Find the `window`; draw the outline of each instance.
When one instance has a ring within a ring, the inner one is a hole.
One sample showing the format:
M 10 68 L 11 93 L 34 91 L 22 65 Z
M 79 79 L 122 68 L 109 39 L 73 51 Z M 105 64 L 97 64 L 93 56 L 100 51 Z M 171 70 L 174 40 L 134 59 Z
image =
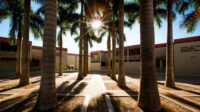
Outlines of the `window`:
M 0 51 L 9 51 L 16 52 L 17 50 L 17 45 L 14 45 L 12 46 L 8 43 L 1 42 L 0 45 Z
M 91 63 L 100 62 L 100 54 L 98 53 L 93 53 L 95 54 L 91 54 Z
M 106 62 L 102 62 L 101 65 L 103 67 L 107 66 L 106 65 Z

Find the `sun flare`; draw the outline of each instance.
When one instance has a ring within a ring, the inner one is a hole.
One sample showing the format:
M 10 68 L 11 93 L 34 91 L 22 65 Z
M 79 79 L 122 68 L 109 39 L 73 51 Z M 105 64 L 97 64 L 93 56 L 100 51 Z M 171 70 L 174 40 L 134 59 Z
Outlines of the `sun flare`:
M 101 28 L 102 24 L 103 23 L 99 20 L 95 20 L 93 21 L 92 21 L 91 25 L 94 30 L 97 30 Z

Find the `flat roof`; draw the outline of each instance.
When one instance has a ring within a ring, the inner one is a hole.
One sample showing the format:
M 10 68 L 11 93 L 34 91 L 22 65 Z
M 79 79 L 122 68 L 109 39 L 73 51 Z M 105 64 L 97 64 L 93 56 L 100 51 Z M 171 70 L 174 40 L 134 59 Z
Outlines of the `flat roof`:
M 185 43 L 191 42 L 200 41 L 200 36 L 197 36 L 193 37 L 189 37 L 185 38 L 177 39 L 174 40 L 174 44 Z M 135 49 L 140 48 L 140 44 L 137 45 L 125 46 L 124 49 Z M 161 44 L 156 44 L 155 47 L 157 48 L 166 47 L 166 43 L 159 43 Z M 97 51 L 92 51 L 91 54 L 98 53 L 107 53 L 107 51 L 99 50 Z M 119 48 L 116 48 L 117 51 Z
M 9 42 L 9 38 L 4 37 L 0 37 L 0 42 L 3 42 L 8 43 Z M 30 45 L 32 45 L 32 41 L 29 41 Z M 17 41 L 17 40 L 16 39 L 16 41 Z
M 68 55 L 75 56 L 79 56 L 79 54 L 72 53 L 68 53 Z M 90 57 L 90 55 L 87 56 Z
M 32 46 L 32 49 L 42 50 L 43 47 L 39 46 Z M 67 48 L 63 48 L 63 51 L 68 51 L 68 49 Z M 59 47 L 56 47 L 56 50 L 59 50 Z

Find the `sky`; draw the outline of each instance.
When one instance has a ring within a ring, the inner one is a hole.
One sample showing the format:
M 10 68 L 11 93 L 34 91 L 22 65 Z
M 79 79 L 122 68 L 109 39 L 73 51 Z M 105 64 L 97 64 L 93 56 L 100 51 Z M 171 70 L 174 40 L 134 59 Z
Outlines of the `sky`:
M 177 15 L 176 19 L 173 23 L 173 37 L 174 39 L 185 38 L 195 36 L 200 36 L 200 30 L 199 32 L 200 26 L 200 24 L 197 25 L 196 30 L 192 33 L 186 33 L 186 30 L 182 28 L 179 27 L 181 22 L 182 20 L 183 22 L 183 16 L 179 15 Z M 137 23 L 135 23 L 130 30 L 130 28 L 124 28 L 124 32 L 126 36 L 126 41 L 124 42 L 124 46 L 127 46 L 140 44 L 140 25 Z M 69 31 L 66 35 L 63 35 L 63 46 L 64 48 L 68 48 L 68 53 L 79 53 L 79 50 L 78 45 L 79 44 L 75 43 L 74 38 L 77 36 L 71 36 Z M 162 25 L 160 29 L 155 25 L 154 26 L 155 38 L 155 42 L 156 44 L 160 43 L 164 43 L 166 42 L 167 34 L 167 24 L 166 20 L 162 20 Z M 9 27 L 10 29 L 9 24 L 10 24 L 9 20 L 5 20 L 0 23 L 0 36 L 3 37 L 8 37 Z M 105 36 L 100 44 L 95 43 L 93 44 L 93 48 L 89 48 L 89 52 L 99 50 L 106 50 L 107 48 L 106 44 L 107 38 L 106 36 Z M 30 30 L 30 41 L 32 41 L 32 45 L 35 46 L 43 46 L 42 41 L 41 39 L 35 40 L 33 35 Z M 32 2 L 31 7 L 35 10 L 39 7 L 37 4 L 33 3 Z

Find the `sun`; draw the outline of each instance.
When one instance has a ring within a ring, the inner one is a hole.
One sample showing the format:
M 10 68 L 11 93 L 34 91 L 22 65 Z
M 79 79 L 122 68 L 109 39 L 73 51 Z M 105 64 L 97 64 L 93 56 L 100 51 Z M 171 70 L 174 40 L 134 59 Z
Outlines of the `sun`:
M 91 25 L 94 30 L 97 30 L 101 28 L 102 26 L 102 21 L 100 20 L 93 20 L 91 23 Z

